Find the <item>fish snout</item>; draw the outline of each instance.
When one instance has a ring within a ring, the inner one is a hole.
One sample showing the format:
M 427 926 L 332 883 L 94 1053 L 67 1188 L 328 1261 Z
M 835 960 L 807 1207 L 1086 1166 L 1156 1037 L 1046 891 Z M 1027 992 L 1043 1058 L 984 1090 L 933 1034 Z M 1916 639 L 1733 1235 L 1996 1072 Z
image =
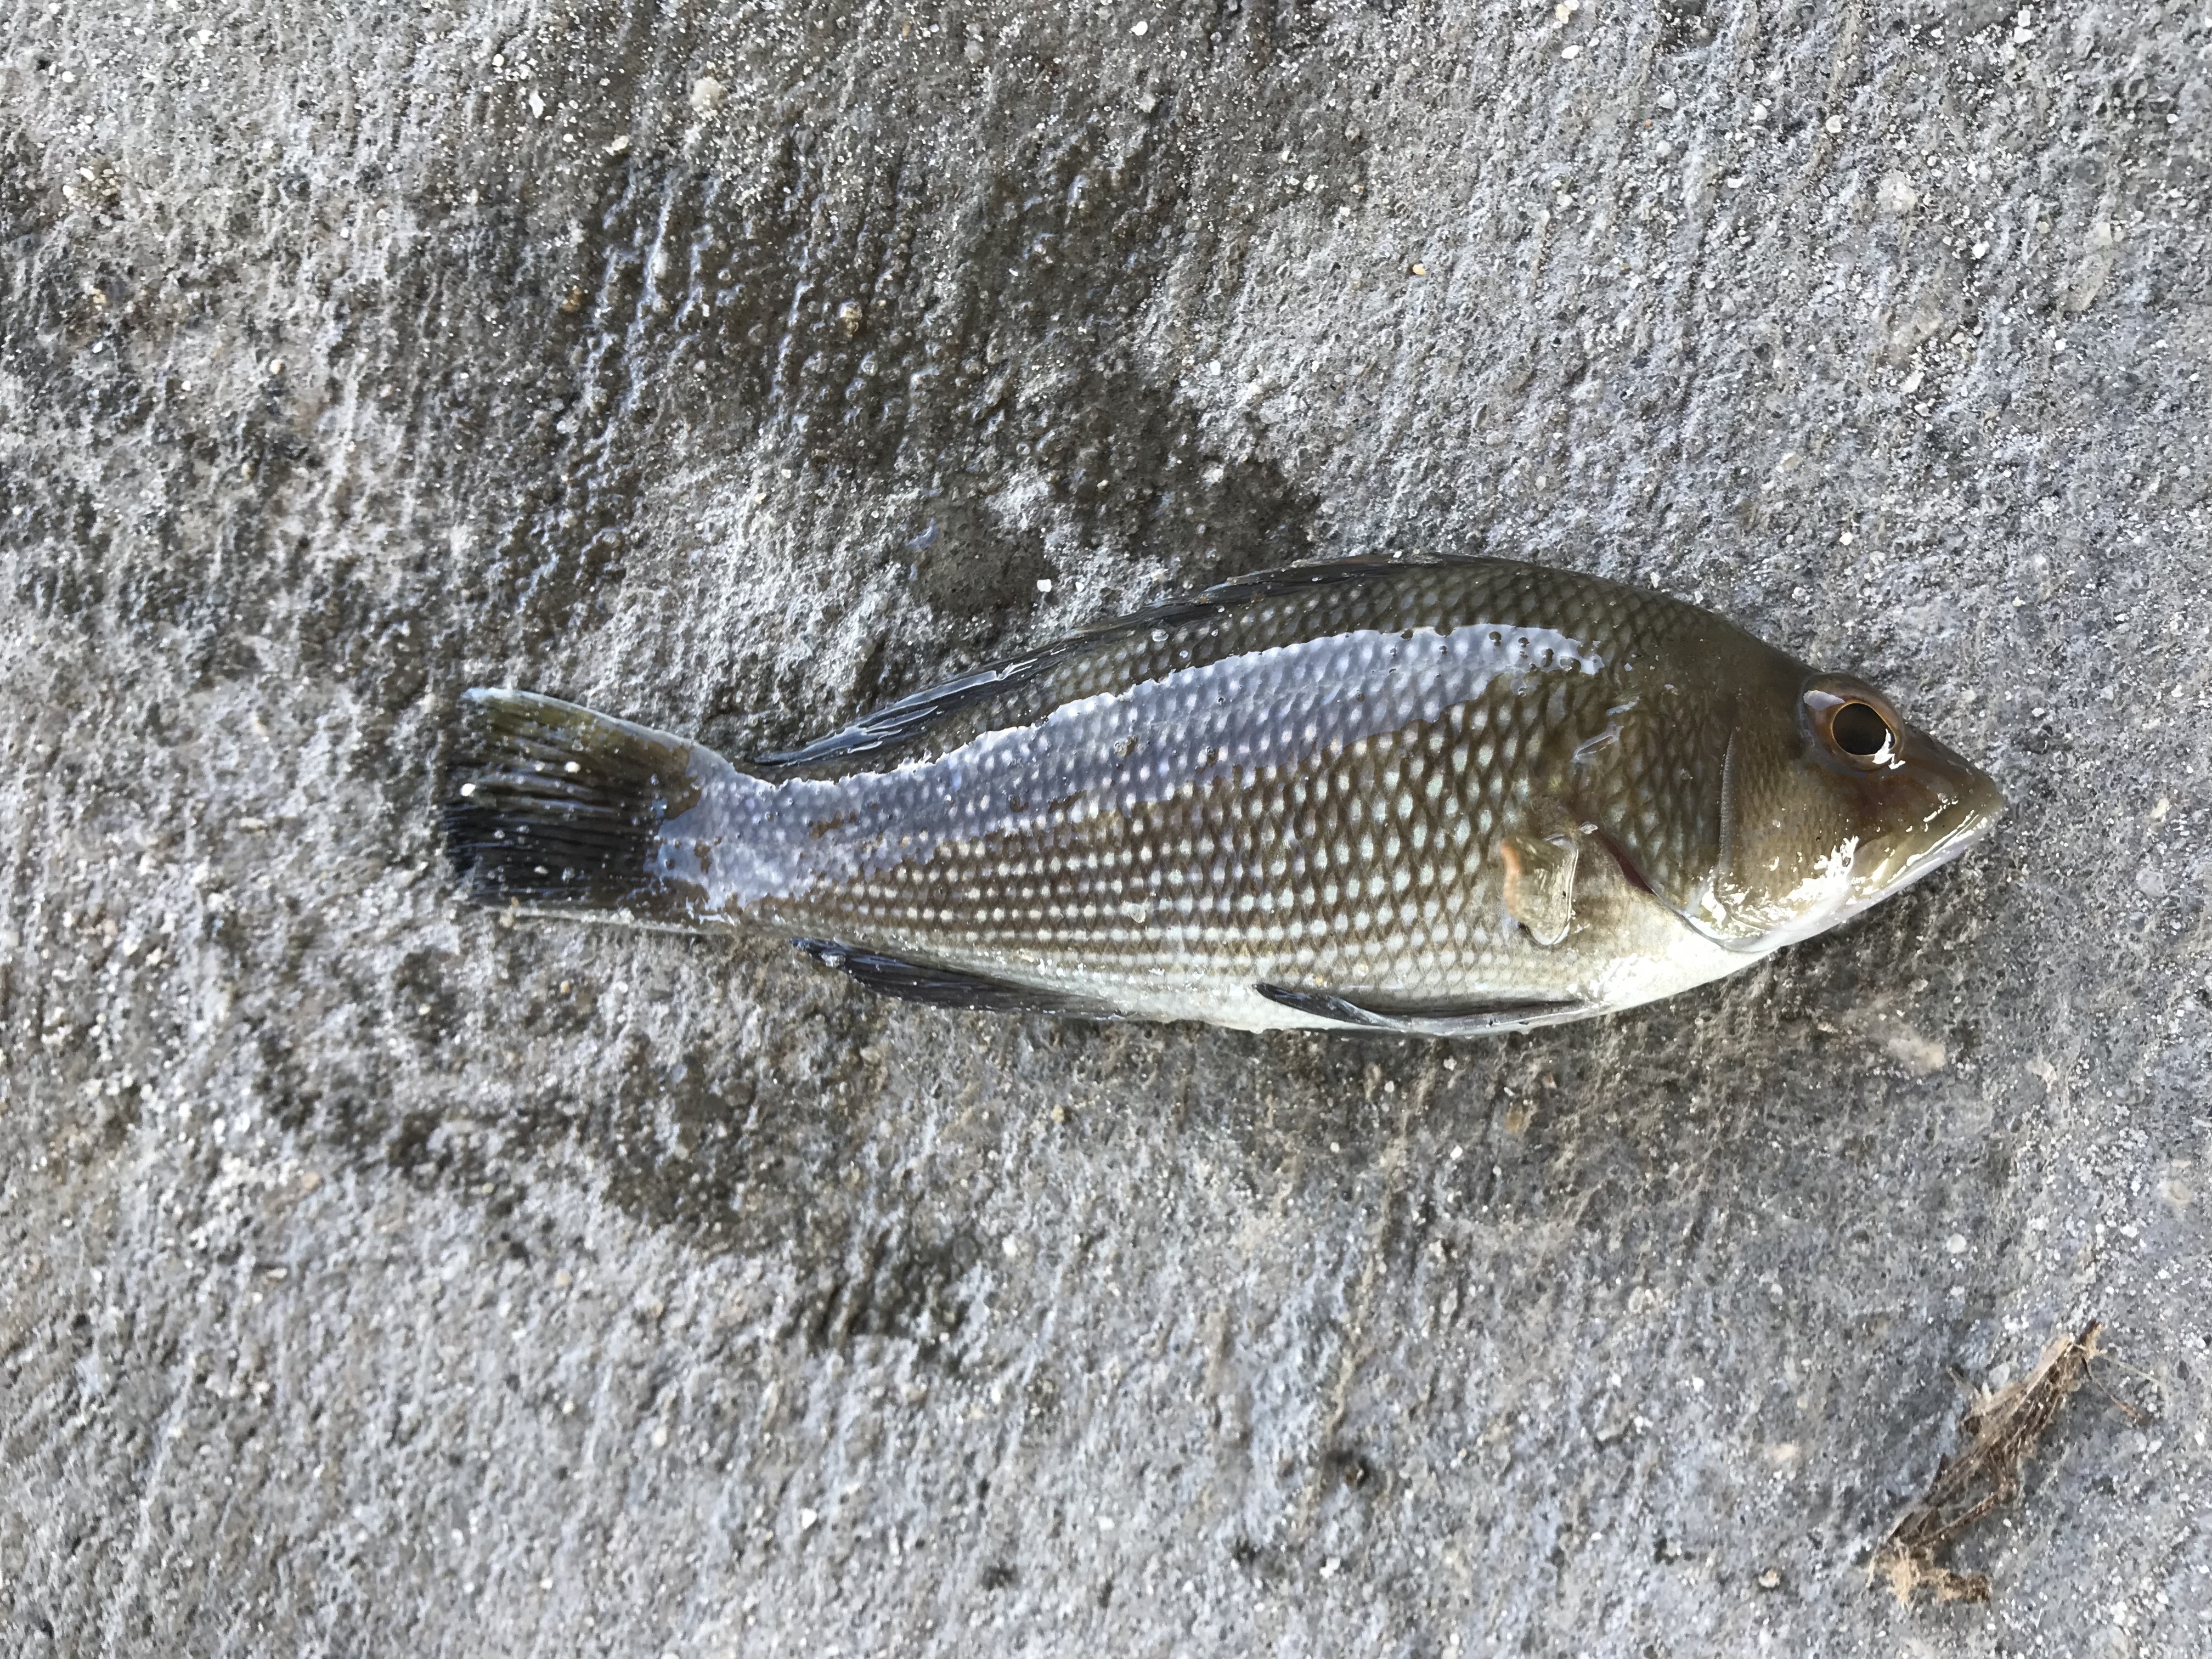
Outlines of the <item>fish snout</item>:
M 2007 799 L 1993 777 L 1930 735 L 1908 725 L 1899 756 L 1905 771 L 1923 785 L 1930 795 L 1933 810 L 1924 823 L 1929 830 L 1940 830 L 1942 842 L 1978 836 L 1990 827 L 2006 807 Z
M 1911 726 L 1903 726 L 1893 765 L 1869 781 L 1868 818 L 1859 872 L 1865 902 L 1917 880 L 1960 855 L 1985 835 L 2008 803 L 1994 778 L 1935 738 Z

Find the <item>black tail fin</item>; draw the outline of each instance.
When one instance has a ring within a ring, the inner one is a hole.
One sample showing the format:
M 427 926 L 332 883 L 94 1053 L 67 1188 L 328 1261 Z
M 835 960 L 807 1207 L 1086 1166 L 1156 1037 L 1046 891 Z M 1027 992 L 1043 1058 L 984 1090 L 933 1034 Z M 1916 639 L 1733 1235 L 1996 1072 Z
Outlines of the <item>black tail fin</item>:
M 505 689 L 474 688 L 463 696 L 463 732 L 450 768 L 442 820 L 447 852 L 466 897 L 477 903 L 566 910 L 623 912 L 639 921 L 682 925 L 694 919 L 701 889 L 665 872 L 660 831 L 665 820 L 696 805 L 712 773 L 728 769 L 726 761 L 684 740 L 551 698 Z

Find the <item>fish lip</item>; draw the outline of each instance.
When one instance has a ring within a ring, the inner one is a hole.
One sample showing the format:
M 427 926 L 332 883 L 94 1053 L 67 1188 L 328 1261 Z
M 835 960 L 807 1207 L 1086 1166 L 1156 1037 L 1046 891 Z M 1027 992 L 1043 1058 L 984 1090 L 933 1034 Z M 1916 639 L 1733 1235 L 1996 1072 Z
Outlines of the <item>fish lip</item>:
M 1834 926 L 1902 891 L 1954 862 L 1987 838 L 2008 804 L 1994 779 L 1927 739 L 1954 763 L 1960 781 L 1926 824 L 1943 826 L 1922 849 L 1874 865 L 1866 871 L 1874 890 L 1841 907 L 1827 925 Z
M 1833 903 L 1764 933 L 1737 940 L 1719 939 L 1717 942 L 1750 956 L 1763 955 L 1827 933 L 1954 862 L 1987 837 L 2008 803 L 1994 779 L 1932 739 L 1908 728 L 1912 748 L 1904 760 L 1917 762 L 1940 782 L 1922 777 L 1917 786 L 1937 794 L 1939 803 L 1921 826 L 1943 825 L 1919 851 L 1852 866 L 1853 887 L 1863 878 L 1869 889 L 1853 895 L 1849 890 Z
M 1996 780 L 1925 732 L 1910 728 L 1905 759 L 1929 777 L 1940 797 L 1940 805 L 1926 819 L 1924 828 L 1936 832 L 1927 849 L 1909 860 L 1909 866 L 1935 868 L 1950 861 L 1985 836 L 2009 804 Z M 1917 879 L 1924 871 L 1916 868 L 1909 879 Z
M 1889 896 L 1953 862 L 1988 836 L 1995 823 L 1995 813 L 1976 814 L 1970 811 L 1962 815 L 1960 823 L 1937 839 L 1927 850 L 1909 856 L 1868 903 Z
M 1984 836 L 2008 804 L 1993 777 L 1917 726 L 1905 725 L 1889 771 L 1895 781 L 1887 790 L 1876 784 L 1888 815 L 1918 794 L 1925 803 L 1917 827 L 1909 837 L 1917 848 L 1908 855 L 1889 859 L 1865 872 L 1869 875 L 1897 871 L 1897 878 L 1881 888 L 1884 895 L 1951 861 Z

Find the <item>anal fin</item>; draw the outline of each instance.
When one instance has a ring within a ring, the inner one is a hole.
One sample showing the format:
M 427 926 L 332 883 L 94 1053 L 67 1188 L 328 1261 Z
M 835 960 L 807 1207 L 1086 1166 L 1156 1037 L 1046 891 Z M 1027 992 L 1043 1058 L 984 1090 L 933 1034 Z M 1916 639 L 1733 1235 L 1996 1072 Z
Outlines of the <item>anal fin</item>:
M 1293 988 L 1262 982 L 1255 988 L 1260 994 L 1286 1007 L 1355 1029 L 1426 1036 L 1456 1037 L 1499 1034 L 1571 1019 L 1597 1012 L 1589 1003 L 1572 1000 L 1464 1000 L 1424 1004 Z
M 866 988 L 896 999 L 937 1006 L 1006 1012 L 1052 1012 L 1106 1015 L 1113 1011 L 1099 1003 L 1071 994 L 1027 986 L 969 971 L 911 961 L 860 949 L 833 941 L 800 938 L 792 943 L 823 964 L 839 969 Z

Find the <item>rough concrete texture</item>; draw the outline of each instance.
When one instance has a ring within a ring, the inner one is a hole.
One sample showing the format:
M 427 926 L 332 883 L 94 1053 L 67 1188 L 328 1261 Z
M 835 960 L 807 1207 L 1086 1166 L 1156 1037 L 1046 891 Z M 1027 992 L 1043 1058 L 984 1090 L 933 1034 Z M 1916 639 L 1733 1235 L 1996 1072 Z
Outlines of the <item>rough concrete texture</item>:
M 352 7 L 19 1 L 0 26 L 0 1649 L 26 1654 L 2192 1654 L 2212 1650 L 2212 1027 L 2210 569 L 2212 17 L 2202 3 L 1517 5 L 918 6 L 857 1 Z M 1659 583 L 1823 662 L 1860 668 L 2005 782 L 2015 803 L 1995 843 L 1926 887 L 1729 982 L 1626 1018 L 1462 1048 L 953 1015 L 874 1001 L 772 940 L 702 941 L 459 913 L 434 851 L 434 781 L 460 688 L 504 681 L 750 749 L 805 739 L 878 701 L 1123 606 L 1298 556 L 1486 547 Z M 1961 1552 L 1996 1577 L 1990 1607 L 1901 1607 L 1863 1583 L 1869 1551 L 1953 1442 L 1965 1383 L 2020 1375 L 2052 1330 L 2096 1315 L 2118 1353 L 2099 1376 L 2150 1418 L 2078 1395 L 2011 1510 Z

